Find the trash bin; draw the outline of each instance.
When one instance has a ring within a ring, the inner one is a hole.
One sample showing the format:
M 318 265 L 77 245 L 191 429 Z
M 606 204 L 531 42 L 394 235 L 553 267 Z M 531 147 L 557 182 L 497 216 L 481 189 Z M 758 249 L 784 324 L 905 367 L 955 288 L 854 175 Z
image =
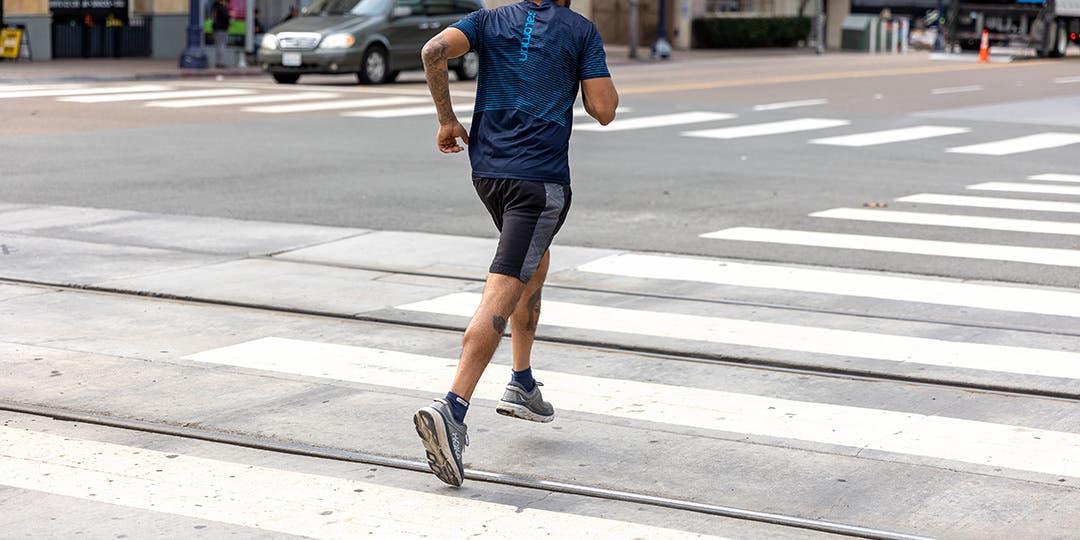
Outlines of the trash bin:
M 841 41 L 841 48 L 845 50 L 852 50 L 865 52 L 870 51 L 871 39 L 871 33 L 875 34 L 879 24 L 879 17 L 874 15 L 860 14 L 851 14 L 846 16 L 842 24 Z

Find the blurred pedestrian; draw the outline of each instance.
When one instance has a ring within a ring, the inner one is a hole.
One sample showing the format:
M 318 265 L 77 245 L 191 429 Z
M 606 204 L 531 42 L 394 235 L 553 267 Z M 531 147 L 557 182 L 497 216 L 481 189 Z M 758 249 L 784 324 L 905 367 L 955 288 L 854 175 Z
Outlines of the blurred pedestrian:
M 289 7 L 288 13 L 284 19 L 280 22 L 285 22 L 290 20 L 298 16 L 299 16 L 299 9 L 294 5 Z
M 437 146 L 442 153 L 459 153 L 468 144 L 474 186 L 501 235 L 480 302 L 465 332 L 458 368 L 446 397 L 416 411 L 413 423 L 424 444 L 430 468 L 440 480 L 457 487 L 463 480 L 462 450 L 468 442 L 464 420 L 473 391 L 500 342 L 508 323 L 512 330 L 512 376 L 495 411 L 503 415 L 544 423 L 553 420 L 554 408 L 544 400 L 531 369 L 531 352 L 541 308 L 541 291 L 549 266 L 549 246 L 567 216 L 571 200 L 568 152 L 574 106 L 580 85 L 586 111 L 603 125 L 613 121 L 619 99 L 607 68 L 603 44 L 594 23 L 569 10 L 569 0 L 529 0 L 495 9 L 474 11 L 430 40 L 422 52 L 429 89 L 438 111 Z M 448 59 L 462 56 L 472 49 L 480 56 L 480 72 L 470 134 L 454 114 L 448 86 Z
M 228 30 L 231 24 L 231 16 L 229 7 L 225 0 L 216 0 L 211 10 L 211 16 L 215 47 L 215 63 L 216 67 L 221 68 L 225 67 L 225 56 L 228 37 Z

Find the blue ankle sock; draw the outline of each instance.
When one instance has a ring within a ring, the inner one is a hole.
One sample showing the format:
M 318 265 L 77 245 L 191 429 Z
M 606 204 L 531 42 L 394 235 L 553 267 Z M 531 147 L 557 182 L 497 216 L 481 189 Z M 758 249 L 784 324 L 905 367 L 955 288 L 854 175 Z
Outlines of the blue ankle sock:
M 512 381 L 522 385 L 527 392 L 531 392 L 535 387 L 535 381 L 532 374 L 531 367 L 529 367 L 522 371 L 512 371 Z
M 466 414 L 470 403 L 460 396 L 452 392 L 448 392 L 445 398 L 451 409 L 452 415 L 457 423 L 463 423 Z

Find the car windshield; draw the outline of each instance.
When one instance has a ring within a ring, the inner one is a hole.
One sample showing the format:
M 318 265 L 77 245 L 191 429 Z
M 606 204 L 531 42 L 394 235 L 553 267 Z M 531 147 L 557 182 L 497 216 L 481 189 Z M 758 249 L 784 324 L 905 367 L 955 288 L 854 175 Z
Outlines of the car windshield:
M 347 14 L 356 15 L 374 15 L 379 14 L 386 10 L 388 0 L 317 0 L 308 7 L 303 10 L 303 16 L 343 15 Z

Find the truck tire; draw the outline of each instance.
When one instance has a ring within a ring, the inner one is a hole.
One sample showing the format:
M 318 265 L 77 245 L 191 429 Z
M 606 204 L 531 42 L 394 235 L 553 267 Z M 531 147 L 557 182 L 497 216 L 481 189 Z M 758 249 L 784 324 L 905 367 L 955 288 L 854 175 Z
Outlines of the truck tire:
M 1048 53 L 1049 57 L 1057 58 L 1064 57 L 1069 43 L 1069 39 L 1066 22 L 1062 20 L 1056 20 L 1054 26 L 1054 32 L 1051 47 Z
M 460 62 L 454 69 L 458 81 L 472 80 L 477 78 L 479 70 L 479 55 L 474 51 L 470 51 L 461 57 Z

